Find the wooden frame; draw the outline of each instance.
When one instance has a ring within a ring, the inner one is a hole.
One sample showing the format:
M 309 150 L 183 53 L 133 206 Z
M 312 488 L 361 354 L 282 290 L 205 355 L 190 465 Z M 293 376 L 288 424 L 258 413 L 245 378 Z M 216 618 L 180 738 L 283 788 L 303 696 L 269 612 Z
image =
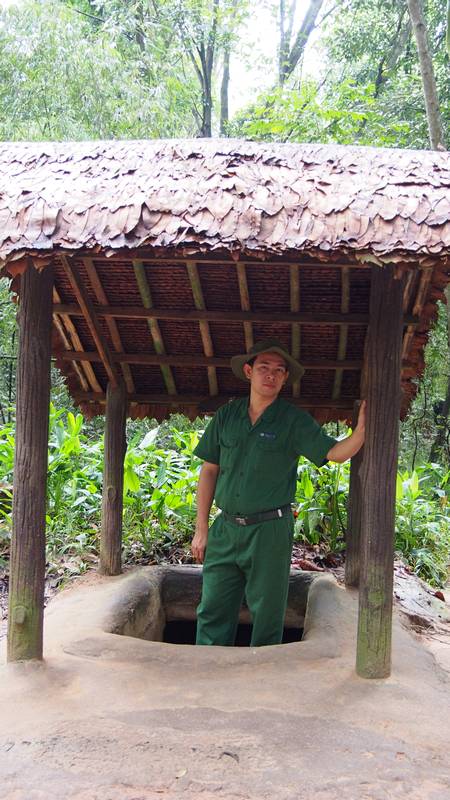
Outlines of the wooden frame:
M 397 277 L 393 266 L 374 267 L 372 271 L 370 313 L 370 324 L 367 343 L 367 385 L 366 390 L 368 407 L 364 453 L 360 473 L 362 502 L 361 507 L 361 534 L 362 540 L 356 669 L 359 675 L 366 678 L 385 678 L 391 673 L 391 652 L 395 515 L 395 498 L 397 467 L 400 400 L 400 376 L 402 341 L 404 277 Z
M 19 351 L 17 365 L 16 439 L 13 493 L 13 532 L 11 544 L 8 631 L 8 661 L 43 658 L 43 620 L 45 573 L 45 529 L 50 381 L 50 369 L 53 269 L 51 265 L 39 273 L 31 263 L 21 277 L 21 299 L 19 317 Z

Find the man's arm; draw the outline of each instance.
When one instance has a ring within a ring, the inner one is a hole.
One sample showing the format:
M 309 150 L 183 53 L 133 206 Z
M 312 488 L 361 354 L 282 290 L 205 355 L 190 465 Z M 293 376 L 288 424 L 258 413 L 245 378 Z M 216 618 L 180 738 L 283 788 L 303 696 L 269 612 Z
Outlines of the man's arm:
M 198 563 L 203 563 L 208 534 L 209 520 L 209 515 L 214 496 L 217 479 L 219 471 L 219 465 L 205 461 L 202 466 L 199 478 L 197 494 L 197 514 L 195 535 L 192 541 L 191 550 L 193 556 Z
M 366 401 L 364 400 L 361 404 L 356 428 L 350 436 L 338 442 L 331 448 L 327 454 L 327 460 L 335 462 L 342 463 L 346 461 L 357 453 L 363 445 L 365 436 L 365 421 Z

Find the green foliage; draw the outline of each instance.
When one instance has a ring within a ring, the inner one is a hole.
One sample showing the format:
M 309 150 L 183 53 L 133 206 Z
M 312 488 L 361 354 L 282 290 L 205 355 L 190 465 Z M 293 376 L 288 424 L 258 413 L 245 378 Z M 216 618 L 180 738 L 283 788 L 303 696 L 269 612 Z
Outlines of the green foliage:
M 447 579 L 450 556 L 450 472 L 444 473 L 438 464 L 423 464 L 414 471 L 403 470 L 398 473 L 396 500 L 396 550 L 405 558 L 416 573 L 433 585 L 443 586 Z M 298 514 L 295 524 L 295 539 L 315 545 L 324 545 L 333 553 L 345 548 L 346 516 L 350 467 L 349 462 L 342 465 L 328 464 L 319 470 L 305 461 L 300 461 L 296 498 Z
M 145 69 L 135 56 L 138 44 L 129 40 L 127 53 L 112 28 L 101 25 L 92 25 L 92 20 L 64 3 L 54 0 L 26 1 L 18 7 L 12 6 L 0 13 L 0 139 L 83 139 L 155 137 L 187 133 L 192 122 L 190 82 L 173 70 L 165 74 L 151 52 L 147 54 Z
M 192 454 L 199 437 L 196 429 L 181 431 L 165 424 L 142 435 L 142 431 L 136 431 L 128 446 L 125 458 L 124 503 L 124 555 L 134 559 L 150 558 L 157 549 L 161 558 L 174 542 L 186 543 L 191 537 L 195 512 L 195 494 L 200 462 Z M 100 520 L 103 459 L 103 439 L 96 436 L 90 438 L 81 415 L 58 409 L 51 403 L 50 416 L 47 498 L 47 556 L 52 572 L 65 571 L 60 562 L 71 565 L 75 571 L 82 571 L 97 555 Z M 13 425 L 0 426 L 0 473 L 8 487 L 12 483 L 14 444 Z M 0 556 L 9 543 L 11 521 L 10 508 L 8 503 L 0 514 Z M 166 446 L 170 435 L 173 446 Z
M 186 560 L 188 544 L 192 536 L 196 511 L 195 496 L 200 464 L 193 451 L 198 441 L 200 421 L 191 426 L 185 419 L 185 430 L 180 430 L 168 423 L 146 431 L 136 430 L 129 443 L 125 459 L 123 556 L 129 561 L 150 562 L 173 559 Z M 48 572 L 58 575 L 83 572 L 97 557 L 100 520 L 103 452 L 103 440 L 96 435 L 90 435 L 80 415 L 56 409 L 52 404 L 50 414 L 47 531 Z M 397 513 L 396 546 L 417 573 L 436 585 L 444 584 L 450 555 L 450 471 L 444 474 L 439 465 L 423 464 L 414 471 L 401 470 L 397 480 Z M 298 515 L 295 524 L 295 538 L 337 553 L 345 548 L 346 514 L 350 465 L 328 464 L 320 470 L 302 459 L 299 465 L 296 501 Z M 0 427 L 0 471 L 7 486 L 12 482 L 14 433 L 12 424 Z M 11 511 L 7 496 L 0 498 L 0 557 L 4 560 L 9 549 Z
M 340 465 L 329 463 L 319 470 L 306 460 L 301 459 L 299 465 L 296 497 L 297 513 L 295 524 L 295 538 L 314 545 L 325 542 L 330 551 L 334 552 L 344 549 L 344 544 L 346 521 L 346 502 L 348 490 L 349 470 L 349 464 Z
M 358 85 L 352 78 L 344 80 L 330 92 L 322 93 L 316 81 L 303 81 L 299 88 L 278 88 L 260 97 L 255 105 L 235 118 L 229 127 L 230 134 L 243 136 L 255 140 L 322 142 L 338 142 L 342 144 L 353 144 L 356 140 L 360 144 L 374 144 L 374 135 L 377 141 L 387 146 L 398 146 L 403 136 L 409 135 L 409 127 L 407 123 L 398 122 L 387 131 L 378 111 L 373 96 L 373 84 Z
M 427 148 L 429 143 L 421 77 L 414 36 L 411 30 L 406 0 L 395 2 L 388 0 L 345 0 L 337 5 L 333 13 L 327 14 L 316 49 L 320 53 L 322 66 L 313 79 L 295 74 L 286 86 L 259 93 L 256 103 L 239 112 L 229 126 L 230 133 L 259 140 L 330 142 L 395 147 Z M 450 84 L 448 80 L 449 58 L 445 45 L 445 0 L 431 0 L 426 5 L 427 22 L 444 126 L 447 131 L 450 125 Z
M 373 145 L 381 145 L 390 140 L 397 126 L 401 126 L 396 147 L 429 147 L 429 142 L 420 71 L 415 40 L 411 28 L 406 0 L 395 2 L 388 0 L 352 0 L 343 3 L 338 13 L 329 18 L 321 41 L 324 53 L 324 72 L 329 74 L 331 80 L 327 82 L 327 89 L 349 79 L 361 86 L 372 85 L 377 121 L 384 125 L 384 129 L 368 120 L 361 132 L 366 142 L 371 136 Z M 448 130 L 450 119 L 450 88 L 448 80 L 448 56 L 445 45 L 445 10 L 446 0 L 430 0 L 424 6 L 433 62 L 440 98 L 444 129 Z
M 446 394 L 448 382 L 450 378 L 450 361 L 448 353 L 448 317 L 447 308 L 443 303 L 439 303 L 436 323 L 430 334 L 424 353 L 425 361 L 425 368 L 423 374 L 417 382 L 417 394 L 411 405 L 407 418 L 401 425 L 400 446 L 400 463 L 411 470 L 418 464 L 425 463 L 430 460 L 430 452 L 440 424 L 444 424 L 439 419 L 439 411 Z M 440 458 L 445 472 L 450 462 L 450 451 L 447 443 L 447 451 L 442 453 Z
M 0 425 L 11 421 L 13 413 L 13 407 L 15 400 L 15 380 L 17 347 L 18 341 L 15 318 L 16 314 L 16 307 L 11 301 L 9 290 L 9 280 L 0 277 Z
M 408 561 L 416 573 L 434 585 L 443 586 L 447 580 L 450 557 L 450 472 L 443 474 L 438 465 L 426 464 L 411 473 L 406 470 L 397 477 L 397 511 L 396 522 L 397 528 L 396 547 Z

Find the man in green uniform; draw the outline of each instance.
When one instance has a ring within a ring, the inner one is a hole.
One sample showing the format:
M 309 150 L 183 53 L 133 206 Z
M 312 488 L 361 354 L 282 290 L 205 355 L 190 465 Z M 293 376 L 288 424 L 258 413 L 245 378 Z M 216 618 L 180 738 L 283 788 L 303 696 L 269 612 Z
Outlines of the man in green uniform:
M 233 357 L 231 364 L 234 375 L 250 383 L 250 396 L 229 403 L 219 408 L 194 452 L 204 460 L 198 485 L 196 531 L 192 543 L 192 553 L 198 562 L 204 562 L 202 599 L 197 611 L 197 645 L 234 645 L 239 611 L 245 593 L 253 624 L 251 646 L 278 644 L 282 639 L 293 538 L 293 520 L 291 506 L 295 496 L 298 457 L 304 456 L 320 467 L 328 460 L 343 462 L 360 450 L 364 440 L 364 402 L 361 407 L 358 424 L 351 436 L 338 442 L 326 434 L 310 415 L 278 397 L 283 386 L 298 379 L 305 371 L 275 339 L 256 343 L 248 353 Z M 209 514 L 214 497 L 221 512 L 209 530 Z

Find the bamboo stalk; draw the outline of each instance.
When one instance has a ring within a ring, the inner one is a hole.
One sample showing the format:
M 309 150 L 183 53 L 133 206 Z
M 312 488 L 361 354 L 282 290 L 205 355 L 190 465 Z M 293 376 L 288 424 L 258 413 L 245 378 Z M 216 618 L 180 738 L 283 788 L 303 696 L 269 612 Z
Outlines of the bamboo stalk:
M 194 304 L 197 310 L 204 311 L 206 307 L 205 306 L 204 298 L 197 267 L 195 262 L 187 261 L 186 266 L 190 282 L 194 300 Z M 199 320 L 199 326 L 204 352 L 206 357 L 213 357 L 214 353 L 212 340 L 208 320 Z M 216 368 L 208 365 L 207 370 L 210 395 L 218 395 L 218 386 Z
M 142 261 L 133 260 L 133 266 L 140 294 L 143 302 L 145 314 L 141 318 L 147 318 L 149 328 L 152 338 L 155 351 L 160 355 L 165 355 L 166 351 L 163 339 L 159 325 L 155 316 L 148 312 L 153 309 L 151 293 Z M 175 395 L 177 392 L 174 377 L 170 366 L 165 365 L 161 365 L 161 372 L 169 395 Z

